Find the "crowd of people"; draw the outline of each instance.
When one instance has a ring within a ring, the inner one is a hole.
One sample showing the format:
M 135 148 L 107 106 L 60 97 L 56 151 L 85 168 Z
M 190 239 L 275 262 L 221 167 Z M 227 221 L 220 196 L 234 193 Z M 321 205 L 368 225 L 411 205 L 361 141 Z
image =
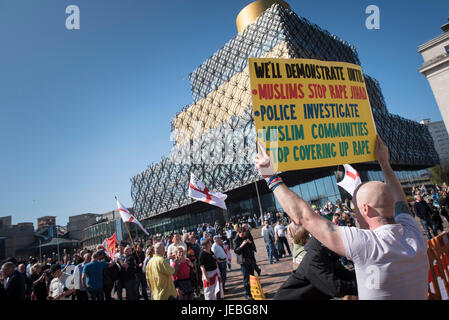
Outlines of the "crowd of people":
M 193 231 L 185 230 L 164 236 L 157 234 L 145 240 L 137 239 L 137 244 L 121 241 L 117 246 L 115 255 L 109 257 L 109 252 L 99 245 L 95 251 L 84 249 L 71 256 L 66 254 L 60 262 L 50 258 L 40 261 L 32 256 L 27 262 L 10 257 L 1 263 L 0 300 L 111 300 L 115 297 L 119 300 L 165 300 L 224 299 L 226 292 L 227 271 L 232 269 L 232 250 L 240 267 L 246 299 L 251 300 L 250 277 L 262 272 L 255 259 L 257 249 L 250 229 L 261 226 L 261 232 L 270 264 L 278 263 L 281 257 L 292 257 L 294 271 L 276 293 L 275 298 L 283 300 L 326 299 L 347 296 L 357 296 L 361 299 L 425 299 L 427 295 L 427 281 L 428 273 L 427 244 L 415 218 L 418 217 L 429 240 L 443 230 L 441 215 L 448 221 L 448 188 L 446 184 L 428 190 L 424 185 L 419 188 L 413 187 L 414 206 L 410 204 L 388 161 L 388 150 L 379 139 L 375 150 L 385 178 L 385 183 L 373 181 L 361 185 L 354 194 L 352 200 L 328 202 L 323 206 L 310 205 L 289 189 L 270 167 L 269 157 L 263 153 L 258 155 L 255 165 L 285 212 L 268 212 L 259 217 L 255 214 L 232 219 L 223 226 L 217 222 L 213 225 L 201 224 Z
M 199 299 L 212 300 L 225 298 L 227 270 L 231 270 L 232 250 L 236 253 L 238 259 L 244 255 L 242 264 L 247 267 L 242 269 L 247 298 L 251 298 L 248 281 L 250 264 L 260 274 L 261 270 L 255 262 L 254 253 L 256 249 L 250 231 L 251 227 L 258 224 L 250 217 L 245 217 L 228 221 L 223 227 L 217 221 L 215 225 L 203 224 L 199 225 L 196 231 L 189 232 L 185 229 L 180 232 L 164 236 L 157 234 L 145 240 L 137 238 L 136 243 L 123 241 L 118 242 L 115 255 L 110 256 L 110 252 L 100 245 L 93 250 L 83 249 L 72 255 L 64 254 L 61 262 L 49 257 L 42 261 L 32 256 L 26 261 L 19 261 L 11 257 L 2 262 L 1 272 L 0 299 L 19 300 L 101 300 L 123 299 L 130 300 L 169 300 L 173 299 L 188 300 Z M 251 245 L 243 248 L 239 239 L 244 239 L 246 244 L 251 241 Z

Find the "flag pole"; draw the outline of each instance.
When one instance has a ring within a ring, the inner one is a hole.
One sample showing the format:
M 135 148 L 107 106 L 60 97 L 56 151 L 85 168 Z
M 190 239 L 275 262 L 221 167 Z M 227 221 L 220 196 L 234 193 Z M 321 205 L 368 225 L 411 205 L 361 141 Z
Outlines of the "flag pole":
M 127 224 L 128 223 L 124 222 L 126 228 L 129 236 L 133 245 L 134 250 L 136 254 L 137 258 L 139 262 L 139 264 L 142 263 L 138 254 L 137 255 L 137 250 L 136 246 L 129 229 Z
M 134 250 L 136 253 L 137 258 L 139 262 L 139 264 L 142 263 L 138 254 L 137 255 L 137 250 L 136 246 L 129 229 L 127 224 L 125 221 L 124 224 L 128 234 L 133 245 Z M 115 195 L 115 199 L 118 200 L 116 196 Z

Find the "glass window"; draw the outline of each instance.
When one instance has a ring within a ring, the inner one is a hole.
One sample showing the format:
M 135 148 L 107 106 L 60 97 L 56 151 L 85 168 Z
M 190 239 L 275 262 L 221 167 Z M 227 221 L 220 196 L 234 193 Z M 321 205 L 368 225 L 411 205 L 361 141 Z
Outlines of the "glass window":
M 328 176 L 323 179 L 325 189 L 325 193 L 328 197 L 332 195 L 335 195 L 334 185 L 335 183 L 333 179 L 331 178 L 336 178 L 333 176 Z
M 310 197 L 309 187 L 308 189 L 307 184 L 300 184 L 299 186 L 300 192 L 299 192 L 301 197 L 306 201 L 310 201 L 311 195 Z
M 318 200 L 319 197 L 318 196 L 317 187 L 316 189 L 315 182 L 313 181 L 306 183 L 306 187 L 308 188 L 310 196 L 310 201 L 317 200 Z
M 315 180 L 315 184 L 317 189 L 318 195 L 319 198 L 323 198 L 326 197 L 327 193 L 326 195 L 325 180 L 325 178 L 322 178 Z

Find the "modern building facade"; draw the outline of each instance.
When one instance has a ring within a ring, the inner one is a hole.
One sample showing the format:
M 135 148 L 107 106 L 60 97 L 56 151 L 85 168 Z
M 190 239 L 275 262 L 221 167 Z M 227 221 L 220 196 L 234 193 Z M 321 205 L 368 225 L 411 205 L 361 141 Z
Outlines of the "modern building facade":
M 435 148 L 439 156 L 440 160 L 440 164 L 444 166 L 449 166 L 449 135 L 444 122 L 442 121 L 437 121 L 433 122 L 429 119 L 424 119 L 419 123 L 426 125 L 428 128 L 434 142 Z
M 248 57 L 301 58 L 348 62 L 360 65 L 356 49 L 343 40 L 294 13 L 285 1 L 259 0 L 243 9 L 237 19 L 239 33 L 189 75 L 190 79 L 193 103 L 180 111 L 173 119 L 171 125 L 175 143 L 170 154 L 131 179 L 131 193 L 134 203 L 135 216 L 153 233 L 165 233 L 186 228 L 192 230 L 200 223 L 212 223 L 217 220 L 223 222 L 233 217 L 256 213 L 259 217 L 262 212 L 282 210 L 254 168 L 254 157 L 257 151 L 254 121 L 252 113 L 248 66 Z M 378 133 L 389 147 L 391 161 L 404 186 L 422 180 L 427 168 L 438 163 L 439 159 L 427 127 L 418 123 L 389 113 L 377 79 L 364 75 Z M 335 184 L 343 168 L 335 166 L 315 169 L 285 172 L 281 174 L 286 184 L 310 203 L 321 205 L 328 201 L 350 197 Z M 188 195 L 189 178 L 192 171 L 210 189 L 228 194 L 226 211 L 201 202 L 194 202 Z M 363 181 L 372 180 L 382 180 L 380 169 L 376 163 L 353 164 L 359 172 Z
M 444 33 L 423 44 L 419 47 L 418 51 L 422 56 L 424 60 L 422 67 L 419 70 L 427 79 L 431 87 L 445 124 L 446 130 L 449 128 L 449 21 L 440 27 L 443 32 Z
M 129 240 L 129 236 L 118 210 L 113 210 L 97 216 L 102 217 L 100 219 L 83 230 L 82 243 L 83 248 L 94 249 L 98 245 L 102 244 L 105 239 L 110 237 L 116 232 L 117 242 L 124 240 Z M 134 239 L 139 239 L 143 233 L 134 223 L 128 223 L 128 227 L 133 238 Z M 133 214 L 133 208 L 127 208 Z

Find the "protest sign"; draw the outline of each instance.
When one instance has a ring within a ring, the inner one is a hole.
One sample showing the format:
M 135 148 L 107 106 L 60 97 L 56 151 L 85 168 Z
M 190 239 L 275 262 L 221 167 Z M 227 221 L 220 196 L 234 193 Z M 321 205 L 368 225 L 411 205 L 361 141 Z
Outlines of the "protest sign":
M 285 171 L 329 166 L 341 164 L 365 162 L 375 160 L 374 149 L 377 134 L 361 67 L 350 63 L 302 59 L 249 58 L 249 65 L 252 101 L 257 138 L 266 148 L 276 171 Z

